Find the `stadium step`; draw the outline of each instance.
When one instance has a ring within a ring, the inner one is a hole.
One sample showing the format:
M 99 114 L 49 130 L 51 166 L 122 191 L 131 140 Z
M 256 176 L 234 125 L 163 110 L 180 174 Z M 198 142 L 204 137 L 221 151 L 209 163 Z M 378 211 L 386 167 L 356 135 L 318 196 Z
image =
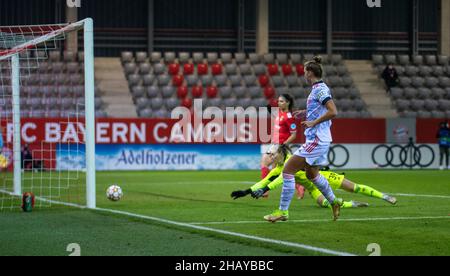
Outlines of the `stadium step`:
M 108 113 L 108 117 L 117 118 L 133 118 L 137 117 L 136 108 L 131 98 L 128 83 L 125 77 L 122 65 L 119 58 L 95 58 L 95 67 L 96 83 L 102 93 L 102 99 L 106 106 L 106 112 Z
M 350 73 L 354 81 L 355 86 L 359 89 L 362 99 L 366 102 L 369 111 L 374 118 L 395 118 L 399 116 L 393 107 L 389 95 L 387 95 L 383 84 L 374 71 L 372 67 L 372 63 L 370 61 L 362 60 L 347 60 L 345 62 Z

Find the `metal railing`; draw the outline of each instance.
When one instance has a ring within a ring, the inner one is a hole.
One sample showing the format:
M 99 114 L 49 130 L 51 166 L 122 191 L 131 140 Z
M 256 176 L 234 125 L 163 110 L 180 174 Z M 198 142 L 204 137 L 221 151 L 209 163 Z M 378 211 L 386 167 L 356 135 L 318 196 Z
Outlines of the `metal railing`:
M 154 29 L 154 47 L 156 51 L 218 52 L 237 52 L 239 43 L 237 30 L 192 29 Z M 370 59 L 372 54 L 376 53 L 385 54 L 391 53 L 404 54 L 409 54 L 412 48 L 408 33 L 356 32 L 334 32 L 333 37 L 333 52 L 341 54 L 348 59 Z M 95 42 L 96 54 L 100 56 L 119 56 L 121 51 L 129 50 L 134 51 L 147 51 L 148 33 L 146 29 L 139 28 L 131 29 L 123 29 L 97 28 L 95 32 Z M 269 35 L 269 48 L 271 52 L 285 52 L 322 53 L 326 52 L 326 41 L 324 32 L 303 32 L 281 31 L 271 31 Z M 434 33 L 419 33 L 419 50 L 421 54 L 436 54 L 438 50 L 438 35 Z M 245 52 L 255 52 L 256 36 L 254 30 L 246 30 L 243 43 Z

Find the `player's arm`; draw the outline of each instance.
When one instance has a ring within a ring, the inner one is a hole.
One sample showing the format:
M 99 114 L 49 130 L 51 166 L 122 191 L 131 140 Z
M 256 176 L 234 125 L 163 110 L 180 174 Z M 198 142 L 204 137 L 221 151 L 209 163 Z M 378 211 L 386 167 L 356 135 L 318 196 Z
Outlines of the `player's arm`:
M 302 122 L 302 126 L 303 125 L 308 128 L 311 128 L 323 122 L 328 121 L 336 117 L 338 113 L 337 110 L 337 108 L 333 100 L 330 97 L 330 99 L 325 105 L 327 109 L 327 113 L 326 113 L 315 121 Z
M 253 198 L 257 199 L 261 197 L 268 191 L 275 189 L 281 185 L 283 184 L 283 180 L 282 175 L 283 166 L 278 166 L 274 169 L 273 169 L 265 179 L 251 187 L 251 194 Z
M 283 177 L 281 171 L 280 174 L 274 179 L 266 186 L 256 190 L 252 191 L 252 197 L 256 198 L 257 199 L 263 196 L 267 191 L 274 190 L 282 186 L 283 184 Z
M 265 193 L 278 187 L 283 184 L 283 178 L 281 174 L 277 175 L 274 175 L 271 179 L 270 177 L 270 181 L 267 185 L 263 186 L 258 186 L 256 185 L 252 187 L 252 189 L 251 196 L 256 199 L 258 199 L 262 197 Z
M 248 189 L 246 190 L 240 190 L 234 191 L 230 194 L 232 198 L 237 199 L 241 197 L 244 197 L 252 193 L 261 189 L 265 189 L 268 185 L 280 175 L 282 171 L 282 167 L 278 166 L 277 167 L 270 171 L 268 175 L 263 179 Z
M 253 192 L 259 189 L 261 189 L 267 187 L 272 181 L 278 177 L 278 174 L 274 173 L 274 170 L 272 170 L 264 179 L 253 185 L 250 189 Z
M 307 128 L 311 128 L 323 122 L 328 121 L 336 117 L 338 113 L 337 108 L 334 102 L 330 93 L 326 91 L 322 91 L 318 96 L 317 100 L 323 105 L 327 108 L 327 112 L 322 116 L 314 121 L 302 122 L 302 125 L 306 127 Z
M 285 122 L 289 128 L 290 134 L 291 134 L 289 138 L 284 142 L 285 145 L 289 145 L 294 142 L 297 136 L 297 126 L 295 121 L 295 117 L 290 113 L 289 112 L 287 121 Z
M 299 120 L 305 120 L 306 118 L 307 111 L 305 110 L 297 110 L 292 113 L 294 117 L 295 118 Z
M 293 143 L 297 137 L 296 131 L 295 133 L 291 133 L 291 135 L 284 143 L 285 145 L 289 145 Z
M 259 198 L 263 196 L 267 191 L 274 190 L 282 186 L 283 184 L 283 177 L 281 173 L 280 174 L 280 175 L 269 184 L 265 187 L 258 190 L 252 192 L 252 197 L 257 198 Z M 307 183 L 303 183 L 301 179 L 300 175 L 296 175 L 295 180 L 296 178 L 296 183 L 298 183 L 302 185 L 307 189 L 309 189 L 310 186 L 313 185 L 311 182 Z

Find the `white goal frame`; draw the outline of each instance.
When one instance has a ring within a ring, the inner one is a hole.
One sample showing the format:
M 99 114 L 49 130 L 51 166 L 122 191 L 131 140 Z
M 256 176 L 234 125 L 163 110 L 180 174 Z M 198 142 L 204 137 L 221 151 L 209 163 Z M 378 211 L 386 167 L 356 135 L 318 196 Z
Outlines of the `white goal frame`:
M 79 22 L 73 23 L 44 35 L 36 38 L 5 51 L 0 52 L 0 61 L 10 59 L 12 68 L 11 74 L 12 86 L 13 123 L 14 127 L 13 141 L 14 163 L 13 195 L 18 196 L 22 196 L 21 141 L 20 102 L 20 69 L 19 54 L 47 41 L 58 37 L 67 33 L 82 30 L 84 31 L 84 53 L 85 101 L 85 143 L 86 147 L 85 151 L 86 157 L 86 207 L 92 209 L 96 209 L 96 179 L 95 156 L 95 87 L 94 64 L 94 54 L 93 21 L 90 17 Z M 22 26 L 13 26 L 17 28 Z

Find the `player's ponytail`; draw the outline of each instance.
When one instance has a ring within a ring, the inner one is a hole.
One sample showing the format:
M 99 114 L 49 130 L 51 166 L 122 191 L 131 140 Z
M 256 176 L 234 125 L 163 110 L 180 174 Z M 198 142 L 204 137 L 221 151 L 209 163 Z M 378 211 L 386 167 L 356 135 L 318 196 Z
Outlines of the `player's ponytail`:
M 308 71 L 312 72 L 315 76 L 316 77 L 320 79 L 323 77 L 322 56 L 315 56 L 311 61 L 307 61 L 305 64 L 305 70 Z
M 315 56 L 314 58 L 313 56 L 313 61 L 318 64 L 321 65 L 322 64 L 322 60 L 323 60 L 322 56 Z
M 284 159 L 286 159 L 288 155 L 292 155 L 292 152 L 289 146 L 285 144 L 283 144 L 279 146 L 278 150 L 278 154 L 282 154 L 284 157 Z

